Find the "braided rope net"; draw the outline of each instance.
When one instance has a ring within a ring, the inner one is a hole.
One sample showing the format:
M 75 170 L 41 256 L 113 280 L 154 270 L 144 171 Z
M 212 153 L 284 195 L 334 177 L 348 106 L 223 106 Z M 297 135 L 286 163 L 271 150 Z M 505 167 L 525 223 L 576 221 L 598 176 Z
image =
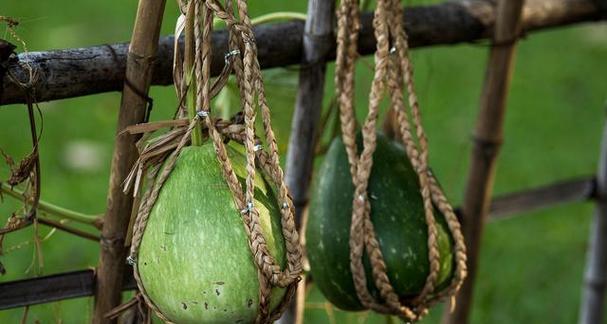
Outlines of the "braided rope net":
M 381 313 L 397 315 L 408 321 L 418 321 L 433 304 L 455 294 L 466 276 L 466 249 L 459 222 L 451 207 L 428 166 L 428 143 L 422 126 L 419 106 L 415 91 L 406 33 L 403 22 L 403 9 L 399 0 L 378 0 L 373 20 L 374 34 L 377 41 L 374 76 L 369 97 L 368 113 L 362 128 L 363 148 L 359 155 L 356 143 L 356 122 L 354 110 L 354 84 L 358 34 L 360 28 L 359 15 L 359 5 L 357 0 L 341 0 L 338 10 L 336 73 L 335 79 L 343 141 L 347 152 L 353 183 L 355 187 L 350 235 L 350 256 L 354 285 L 360 302 L 366 307 Z M 423 288 L 417 297 L 409 301 L 402 301 L 390 282 L 381 249 L 370 216 L 371 205 L 367 196 L 367 189 L 373 163 L 372 157 L 376 144 L 376 124 L 380 105 L 385 93 L 389 93 L 389 106 L 396 116 L 407 155 L 418 176 L 428 232 L 428 254 L 430 270 Z M 454 241 L 454 274 L 448 287 L 439 292 L 435 292 L 440 265 L 440 258 L 437 239 L 437 225 L 433 212 L 433 205 L 444 215 Z M 363 263 L 363 254 L 366 250 L 372 269 L 372 277 L 382 299 L 378 302 L 367 289 L 367 279 Z M 403 87 L 408 92 L 408 113 L 404 97 Z
M 143 154 L 132 173 L 140 177 L 143 168 L 148 170 L 147 176 L 152 180 L 142 198 L 133 227 L 133 233 L 129 261 L 133 265 L 136 282 L 146 304 L 165 322 L 172 323 L 147 295 L 138 270 L 137 255 L 151 211 L 165 182 L 173 169 L 181 151 L 190 141 L 190 137 L 198 125 L 202 124 L 206 135 L 213 142 L 223 175 L 242 217 L 245 229 L 249 239 L 249 246 L 258 270 L 259 290 L 259 302 L 256 323 L 269 323 L 279 318 L 293 296 L 302 271 L 301 260 L 302 254 L 294 219 L 294 207 L 285 184 L 283 171 L 280 166 L 277 144 L 271 123 L 270 110 L 265 95 L 261 71 L 257 56 L 257 50 L 246 0 L 226 0 L 222 3 L 217 0 L 192 0 L 179 2 L 182 15 L 178 21 L 177 31 L 185 15 L 193 14 L 195 49 L 194 71 L 195 87 L 185 84 L 187 78 L 181 61 L 181 54 L 176 51 L 175 68 L 175 77 L 177 93 L 182 99 L 189 90 L 196 92 L 196 116 L 190 120 L 187 126 L 181 126 L 166 134 L 152 145 L 153 149 Z M 229 54 L 226 58 L 234 72 L 241 95 L 242 121 L 233 125 L 211 118 L 211 101 L 213 94 L 210 75 L 211 57 L 211 34 L 213 27 L 213 16 L 225 21 L 229 34 Z M 254 182 L 257 166 L 266 174 L 277 188 L 280 205 L 282 232 L 285 240 L 287 264 L 284 270 L 270 253 L 261 228 L 259 215 L 254 205 Z M 231 139 L 244 144 L 246 152 L 246 184 L 243 189 L 234 171 L 226 149 L 226 141 Z M 270 294 L 273 287 L 287 288 L 285 297 L 274 310 L 270 310 Z M 267 151 L 263 150 L 254 130 L 258 110 L 260 110 Z M 185 113 L 180 104 L 178 116 L 183 117 Z

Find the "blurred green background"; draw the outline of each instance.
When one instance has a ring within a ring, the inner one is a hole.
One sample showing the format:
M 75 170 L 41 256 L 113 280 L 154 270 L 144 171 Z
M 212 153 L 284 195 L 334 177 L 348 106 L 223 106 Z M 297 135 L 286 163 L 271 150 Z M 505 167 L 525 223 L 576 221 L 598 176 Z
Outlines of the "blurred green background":
M 570 27 L 535 33 L 523 40 L 519 47 L 506 120 L 506 138 L 498 163 L 495 193 L 504 193 L 578 176 L 589 175 L 595 171 L 607 97 L 607 25 L 603 23 Z M 588 231 L 593 209 L 591 202 L 556 207 L 488 224 L 484 238 L 473 313 L 473 323 L 573 323 L 577 319 Z M 40 150 L 42 165 L 42 199 L 72 209 L 91 214 L 101 214 L 105 206 L 111 155 L 120 96 L 118 92 L 40 104 L 45 121 Z M 455 206 L 462 200 L 479 97 L 488 49 L 480 43 L 454 46 L 419 49 L 413 53 L 419 97 L 431 146 L 431 164 Z M 1 0 L 0 15 L 14 17 L 20 21 L 17 31 L 32 51 L 78 47 L 127 41 L 130 37 L 137 1 L 67 1 Z M 98 244 L 57 232 L 42 242 L 43 267 L 33 261 L 34 253 L 32 228 L 7 236 L 1 261 L 8 270 L 0 282 L 97 266 Z M 274 123 L 282 152 L 286 152 L 297 79 L 295 68 L 265 71 L 274 117 Z M 0 106 L 0 147 L 18 160 L 30 149 L 27 112 L 23 105 Z M 31 307 L 27 323 L 82 323 L 90 321 L 92 298 L 87 298 Z M 385 318 L 365 313 L 347 314 L 333 309 L 313 290 L 308 301 L 307 323 L 383 323 Z M 170 118 L 176 105 L 173 87 L 154 87 L 150 93 L 156 103 L 152 118 L 157 120 Z M 274 11 L 306 11 L 306 1 L 251 1 L 250 8 L 253 17 Z M 371 76 L 368 64 L 360 63 L 357 80 L 359 117 L 363 114 Z M 177 14 L 176 4 L 168 0 L 162 34 L 171 34 Z M 0 323 L 20 323 L 24 310 L 0 311 Z M 1 223 L 20 205 L 6 196 L 0 207 Z M 442 311 L 436 308 L 423 323 L 437 323 Z M 326 90 L 327 106 L 333 90 L 331 65 Z M 0 179 L 7 179 L 9 168 L 0 163 Z M 0 37 L 15 42 L 0 25 Z M 430 4 L 438 1 L 418 0 L 408 4 Z M 41 226 L 39 235 L 46 236 L 50 229 Z

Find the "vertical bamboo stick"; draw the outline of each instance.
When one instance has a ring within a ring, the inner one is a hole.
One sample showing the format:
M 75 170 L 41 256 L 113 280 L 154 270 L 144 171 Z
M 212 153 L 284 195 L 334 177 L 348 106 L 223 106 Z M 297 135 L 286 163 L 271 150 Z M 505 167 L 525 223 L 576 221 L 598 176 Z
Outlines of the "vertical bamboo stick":
M 489 210 L 495 172 L 496 161 L 503 136 L 503 127 L 508 91 L 513 70 L 516 45 L 516 41 L 520 31 L 520 25 L 524 0 L 500 0 L 498 4 L 496 21 L 493 40 L 485 78 L 485 82 L 480 101 L 480 109 L 475 132 L 471 164 L 462 209 L 463 218 L 462 222 L 464 235 L 466 239 L 468 258 L 468 276 L 455 300 L 455 308 L 452 313 L 447 311 L 443 323 L 452 324 L 463 324 L 468 323 L 473 297 L 474 282 L 477 270 L 481 238 L 485 221 Z
M 142 95 L 147 94 L 151 81 L 153 66 L 157 50 L 161 23 L 165 5 L 165 0 L 140 0 L 128 54 L 126 72 L 126 80 L 124 86 L 118 120 L 114 151 L 112 159 L 107 211 L 106 212 L 102 231 L 100 259 L 97 274 L 93 323 L 115 323 L 115 320 L 106 319 L 104 315 L 121 302 L 121 288 L 127 251 L 125 247 L 125 238 L 132 208 L 133 199 L 131 194 L 122 193 L 122 183 L 137 158 L 138 153 L 134 142 L 138 139 L 133 136 L 120 134 L 126 127 L 133 124 L 143 122 L 146 111 L 147 101 Z
M 315 141 L 318 128 L 324 93 L 327 56 L 332 47 L 332 37 L 335 4 L 335 0 L 309 0 L 303 40 L 303 57 L 299 79 L 299 86 L 293 119 L 286 164 L 286 183 L 290 190 L 295 208 L 297 226 L 301 229 L 303 211 L 306 206 L 314 158 Z M 288 309 L 280 320 L 280 323 L 293 323 L 302 320 L 305 298 L 305 280 L 302 280 L 299 285 L 294 304 Z
M 293 119 L 286 164 L 286 182 L 289 188 L 295 205 L 298 224 L 300 224 L 302 211 L 306 204 L 314 155 L 315 139 L 318 127 L 324 92 L 326 65 L 326 57 L 332 47 L 332 36 L 335 2 L 331 0 L 309 0 L 308 5 L 308 11 L 303 40 L 304 53 L 299 78 L 299 86 Z
M 582 294 L 579 322 L 581 324 L 603 323 L 605 291 L 607 283 L 607 122 L 604 127 L 598 168 L 597 173 L 597 203 L 593 223 L 590 230 L 590 243 L 588 251 L 585 277 L 585 281 Z

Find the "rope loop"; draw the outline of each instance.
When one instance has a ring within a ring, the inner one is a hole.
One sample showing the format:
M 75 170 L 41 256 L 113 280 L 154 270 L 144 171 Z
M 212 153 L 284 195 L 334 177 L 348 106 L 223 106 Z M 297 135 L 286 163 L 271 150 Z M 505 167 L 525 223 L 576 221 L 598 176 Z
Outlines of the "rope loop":
M 369 109 L 362 128 L 363 150 L 358 152 L 356 142 L 356 123 L 354 103 L 354 79 L 359 27 L 360 29 L 358 0 L 342 0 L 337 10 L 338 28 L 335 84 L 340 110 L 340 119 L 343 141 L 347 152 L 353 183 L 355 187 L 350 235 L 350 256 L 354 285 L 360 302 L 366 307 L 381 313 L 397 315 L 407 321 L 417 321 L 427 313 L 427 309 L 435 303 L 456 293 L 466 276 L 466 250 L 459 223 L 450 205 L 429 168 L 428 161 L 428 144 L 421 120 L 421 115 L 413 81 L 413 71 L 409 56 L 408 42 L 403 23 L 403 9 L 399 0 L 378 0 L 373 20 L 374 31 L 377 44 L 375 55 L 375 69 L 369 97 Z M 376 123 L 379 111 L 379 105 L 387 92 L 390 106 L 397 117 L 407 155 L 418 176 L 428 234 L 428 254 L 430 270 L 423 288 L 417 297 L 410 301 L 401 300 L 388 278 L 386 265 L 370 217 L 371 208 L 367 191 L 376 143 Z M 435 292 L 440 266 L 437 225 L 433 211 L 435 205 L 444 216 L 454 240 L 454 251 L 455 265 L 454 276 L 448 288 Z M 370 260 L 374 284 L 379 289 L 382 302 L 377 301 L 368 290 L 367 279 L 362 259 L 365 250 Z M 408 96 L 406 104 L 402 89 L 407 89 Z
M 258 271 L 259 287 L 259 301 L 256 323 L 269 323 L 279 318 L 293 297 L 302 269 L 301 261 L 302 253 L 295 224 L 293 203 L 284 182 L 284 173 L 281 167 L 276 140 L 272 127 L 270 109 L 266 99 L 261 70 L 257 57 L 257 49 L 247 6 L 246 0 L 210 0 L 178 0 L 182 13 L 194 13 L 195 58 L 194 65 L 195 89 L 188 89 L 180 62 L 174 64 L 177 85 L 182 98 L 190 91 L 196 91 L 197 114 L 186 124 L 178 120 L 181 125 L 162 135 L 143 150 L 124 187 L 129 189 L 131 181 L 137 184 L 144 168 L 153 180 L 144 194 L 134 223 L 130 259 L 133 264 L 135 279 L 145 302 L 162 320 L 171 323 L 147 295 L 140 277 L 136 260 L 139 247 L 152 208 L 164 183 L 173 169 L 180 151 L 189 143 L 190 136 L 198 124 L 202 124 L 205 136 L 213 143 L 222 172 L 242 219 L 249 241 L 249 246 Z M 214 16 L 225 21 L 229 34 L 229 49 L 224 58 L 226 64 L 224 82 L 230 73 L 234 72 L 240 94 L 242 112 L 229 123 L 212 118 L 211 100 L 225 84 L 217 82 L 211 86 L 210 78 L 211 54 L 211 35 Z M 267 242 L 262 230 L 259 214 L 253 201 L 257 168 L 261 169 L 277 189 L 277 198 L 281 203 L 280 207 L 282 231 L 285 240 L 287 264 L 284 270 L 270 253 Z M 246 173 L 245 186 L 241 185 L 235 173 L 225 145 L 231 139 L 244 145 L 246 152 Z M 287 288 L 285 297 L 274 310 L 270 310 L 270 295 L 273 287 Z M 263 145 L 255 130 L 255 121 L 259 113 L 263 126 Z M 180 102 L 178 117 L 183 115 L 183 107 Z

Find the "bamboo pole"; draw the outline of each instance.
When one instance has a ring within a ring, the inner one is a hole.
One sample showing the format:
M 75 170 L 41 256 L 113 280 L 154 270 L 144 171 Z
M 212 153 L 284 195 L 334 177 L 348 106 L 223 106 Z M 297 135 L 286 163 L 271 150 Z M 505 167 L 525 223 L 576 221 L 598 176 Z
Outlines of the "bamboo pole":
M 105 314 L 121 302 L 121 285 L 125 269 L 127 249 L 125 245 L 125 236 L 127 232 L 133 201 L 132 194 L 122 192 L 122 183 L 127 176 L 137 157 L 138 153 L 135 144 L 137 137 L 121 134 L 126 127 L 143 121 L 145 117 L 147 102 L 143 95 L 147 95 L 151 82 L 154 63 L 157 52 L 159 35 L 166 0 L 140 0 L 128 54 L 126 70 L 126 81 L 123 87 L 122 98 L 118 121 L 114 151 L 112 160 L 107 209 L 102 230 L 100 259 L 97 274 L 93 323 L 97 324 L 106 323 L 115 323 L 116 321 L 105 318 Z
M 308 11 L 303 40 L 303 53 L 302 68 L 299 75 L 299 86 L 293 118 L 286 163 L 286 182 L 292 196 L 296 211 L 296 220 L 299 226 L 303 209 L 307 202 L 307 195 L 314 157 L 315 142 L 323 100 L 327 57 L 333 45 L 332 40 L 335 2 L 330 0 L 309 0 L 308 5 Z
M 312 172 L 318 127 L 323 101 L 326 71 L 326 62 L 333 46 L 333 27 L 335 4 L 334 0 L 309 0 L 303 38 L 303 55 L 299 77 L 299 85 L 293 118 L 286 163 L 286 183 L 289 188 L 295 208 L 296 225 L 301 229 L 302 215 L 308 199 L 308 191 Z M 294 302 L 278 322 L 283 323 L 293 323 L 303 316 L 303 309 L 302 305 L 305 301 L 305 280 L 301 280 L 298 286 Z
M 468 260 L 468 276 L 456 298 L 453 312 L 447 312 L 443 322 L 449 324 L 468 324 L 470 311 L 472 306 L 474 283 L 477 270 L 481 240 L 484 224 L 489 211 L 494 179 L 497 158 L 503 135 L 503 126 L 508 92 L 514 65 L 516 42 L 521 29 L 521 19 L 524 0 L 500 0 L 497 5 L 497 17 L 492 45 L 488 62 L 484 86 L 480 101 L 480 109 L 474 137 L 474 147 L 472 153 L 472 159 L 462 209 L 462 227 L 467 246 Z
M 108 45 L 43 52 L 31 52 L 26 55 L 20 54 L 19 59 L 33 67 L 41 76 L 34 86 L 37 101 L 47 101 L 121 90 L 123 83 L 127 50 L 128 44 L 113 44 L 114 56 Z M 437 45 L 447 45 L 476 42 L 486 39 L 493 29 L 496 15 L 496 10 L 490 1 L 448 1 L 442 4 L 407 7 L 404 19 L 410 47 L 423 47 Z M 593 2 L 599 0 L 530 0 L 526 2 L 522 24 L 525 33 L 570 25 L 576 23 L 597 21 L 605 17 Z M 258 26 L 254 28 L 257 42 L 260 65 L 263 69 L 298 64 L 302 61 L 304 24 L 300 21 Z M 167 36 L 160 39 L 158 57 L 152 81 L 153 85 L 168 85 L 173 83 L 172 76 L 173 36 Z M 213 76 L 218 75 L 224 66 L 223 58 L 228 49 L 228 36 L 226 31 L 215 31 L 213 35 L 213 55 L 211 70 Z M 372 25 L 372 13 L 361 14 L 361 30 L 358 47 L 361 55 L 372 54 L 376 48 Z M 21 91 L 17 84 L 5 78 L 0 104 L 24 103 Z M 12 62 L 7 69 L 19 79 L 25 79 L 27 72 L 21 65 Z M 331 48 L 330 58 L 334 59 L 335 47 Z
M 564 181 L 558 182 L 528 190 L 513 193 L 500 196 L 492 200 L 489 215 L 493 219 L 504 218 L 508 216 L 519 214 L 556 206 L 567 203 L 579 202 L 596 197 L 596 182 L 594 177 L 585 177 Z M 456 213 L 460 214 L 457 210 Z
M 8 282 L 0 282 L 0 310 L 10 309 L 28 306 L 93 295 L 95 288 L 95 271 L 91 269 L 83 270 L 19 280 Z M 121 285 L 121 290 L 132 290 L 136 288 L 136 284 L 133 277 L 130 273 L 125 273 L 124 280 Z
M 590 229 L 590 244 L 588 250 L 585 277 L 585 281 L 582 294 L 582 300 L 580 308 L 579 324 L 591 324 L 603 322 L 605 291 L 607 283 L 607 122 L 604 127 L 597 174 L 596 191 L 596 209 L 594 215 L 594 219 Z

